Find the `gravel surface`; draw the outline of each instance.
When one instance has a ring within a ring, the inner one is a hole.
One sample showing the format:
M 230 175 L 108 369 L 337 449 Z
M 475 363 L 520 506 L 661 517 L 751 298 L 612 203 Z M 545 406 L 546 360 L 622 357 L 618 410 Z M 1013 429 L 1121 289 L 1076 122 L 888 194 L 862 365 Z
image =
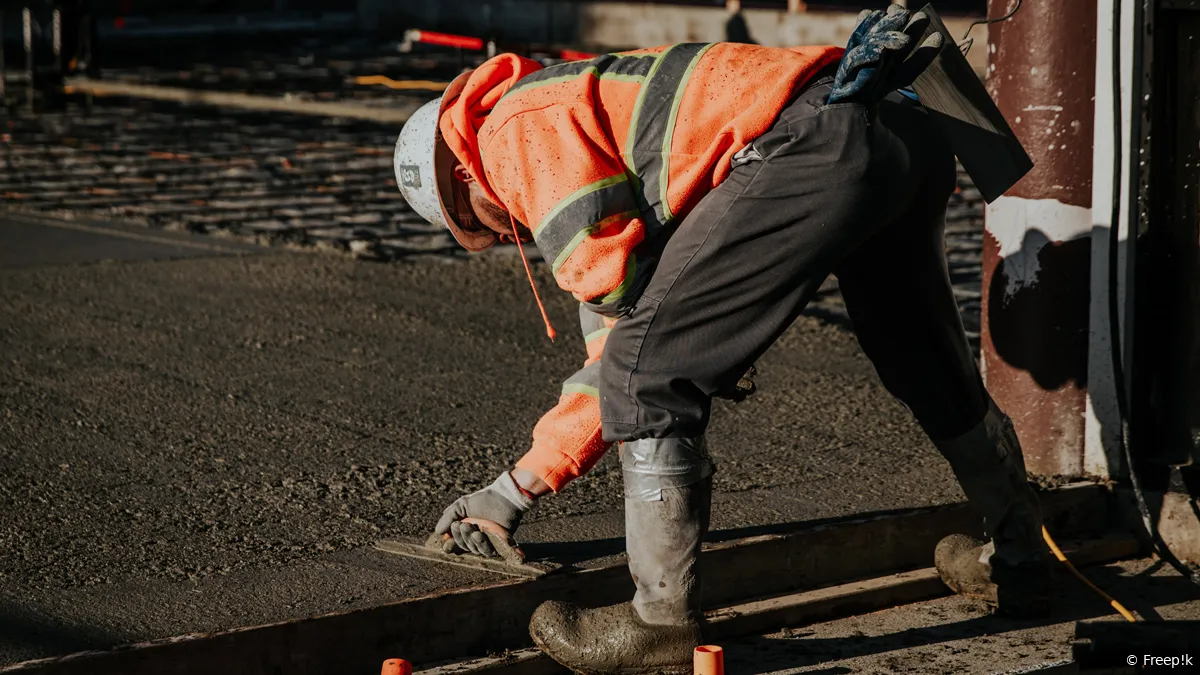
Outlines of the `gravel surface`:
M 1110 617 L 1119 620 L 1109 605 L 1064 573 L 1056 611 L 1048 620 L 1016 621 L 989 616 L 975 603 L 956 596 L 783 631 L 757 638 L 734 641 L 725 645 L 728 672 L 740 675 L 791 675 L 795 673 L 845 674 L 860 673 L 957 673 L 975 675 L 1024 672 L 1033 668 L 1070 660 L 1075 620 Z M 1200 590 L 1165 567 L 1150 560 L 1136 560 L 1085 570 L 1088 577 L 1144 619 L 1200 619 Z M 1185 667 L 1172 672 L 1196 672 Z M 1200 654 L 1191 655 L 1199 663 Z
M 552 345 L 543 340 L 519 265 L 500 257 L 450 267 L 429 263 L 378 267 L 335 258 L 269 255 L 249 258 L 209 258 L 157 263 L 44 268 L 3 273 L 7 301 L 1 316 L 4 495 L 16 509 L 2 527 L 11 552 L 0 564 L 5 579 L 29 588 L 85 586 L 128 574 L 183 580 L 274 560 L 285 561 L 369 543 L 382 531 L 421 534 L 452 497 L 483 486 L 518 456 L 538 415 L 554 403 L 559 381 L 581 362 L 582 346 L 574 334 Z M 823 483 L 860 466 L 895 476 L 931 469 L 940 479 L 947 475 L 897 403 L 887 400 L 850 335 L 816 320 L 805 320 L 783 339 L 758 380 L 766 392 L 740 406 L 722 405 L 719 445 L 730 447 L 719 478 L 723 492 L 759 491 Z M 536 514 L 541 519 L 619 509 L 619 470 L 608 462 Z M 901 505 L 921 490 L 867 482 L 839 500 L 874 506 Z M 556 323 L 568 334 L 572 311 L 563 296 L 550 301 Z M 119 545 L 94 546 L 97 523 L 123 532 Z
M 23 626 L 46 624 L 71 639 L 0 640 L 0 659 L 16 660 L 72 648 L 240 626 L 383 602 L 470 582 L 479 575 L 386 559 L 364 549 L 383 535 L 425 535 L 449 500 L 486 484 L 525 450 L 534 421 L 554 403 L 560 383 L 584 359 L 582 341 L 570 330 L 576 314 L 566 294 L 548 294 L 549 310 L 562 335 L 557 345 L 546 341 L 520 265 L 511 256 L 493 255 L 448 265 L 435 259 L 386 265 L 269 250 L 260 255 L 14 268 L 0 271 L 0 506 L 0 614 Z M 850 334 L 829 322 L 805 317 L 760 364 L 760 393 L 742 405 L 719 404 L 710 436 L 719 463 L 714 527 L 724 529 L 960 500 L 950 472 L 902 407 L 887 395 Z M 538 507 L 520 533 L 524 541 L 616 540 L 622 535 L 620 478 L 615 456 L 608 456 L 593 472 Z M 544 289 L 550 277 L 541 266 L 535 275 Z M 389 573 L 358 574 L 362 566 Z

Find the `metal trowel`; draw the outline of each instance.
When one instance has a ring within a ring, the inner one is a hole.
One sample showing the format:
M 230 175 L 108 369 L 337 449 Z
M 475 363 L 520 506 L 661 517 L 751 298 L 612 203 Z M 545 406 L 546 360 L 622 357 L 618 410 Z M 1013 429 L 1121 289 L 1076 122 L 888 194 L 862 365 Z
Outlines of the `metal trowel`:
M 380 551 L 431 561 L 525 578 L 537 578 L 561 569 L 561 565 L 540 561 L 528 561 L 524 552 L 501 526 L 491 521 L 471 518 L 467 518 L 462 521 L 477 525 L 488 538 L 500 557 L 484 557 L 475 554 L 455 551 L 445 545 L 451 536 L 434 534 L 424 541 L 399 539 L 378 541 L 375 546 Z

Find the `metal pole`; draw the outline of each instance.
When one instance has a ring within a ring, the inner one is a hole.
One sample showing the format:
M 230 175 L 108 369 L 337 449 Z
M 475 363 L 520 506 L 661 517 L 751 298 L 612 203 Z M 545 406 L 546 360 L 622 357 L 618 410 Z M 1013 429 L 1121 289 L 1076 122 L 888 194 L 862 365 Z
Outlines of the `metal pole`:
M 61 12 L 58 8 L 53 11 L 52 32 L 52 43 L 54 58 L 54 64 L 56 73 L 62 73 L 62 44 L 61 21 Z
M 1089 334 L 1093 131 L 1096 55 L 1096 2 L 1031 2 L 1026 0 L 1012 19 L 989 26 L 987 88 L 1036 165 L 1025 178 L 987 208 L 983 258 L 982 366 L 989 391 L 1000 407 L 1011 416 L 1025 451 L 1027 469 L 1039 475 L 1081 476 L 1084 472 L 1085 419 Z M 988 17 L 997 18 L 1009 13 L 1017 0 L 988 0 Z
M 0 108 L 6 103 L 6 66 L 4 58 L 4 42 L 3 38 L 4 34 L 3 25 L 3 13 L 0 9 Z
M 23 42 L 25 53 L 25 66 L 27 81 L 27 105 L 30 112 L 32 112 L 34 103 L 34 69 L 32 35 L 32 21 L 31 10 L 27 7 L 22 11 L 23 23 Z

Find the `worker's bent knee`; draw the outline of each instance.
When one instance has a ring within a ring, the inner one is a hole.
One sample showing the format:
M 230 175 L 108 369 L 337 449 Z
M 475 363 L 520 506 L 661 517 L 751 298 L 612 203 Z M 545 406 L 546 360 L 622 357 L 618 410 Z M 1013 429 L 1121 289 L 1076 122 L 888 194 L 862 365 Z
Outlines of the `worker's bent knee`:
M 633 370 L 636 365 L 645 328 L 630 333 L 629 327 L 638 320 L 631 316 L 616 323 L 605 344 L 603 356 L 600 362 L 598 387 L 602 422 L 603 439 L 607 442 L 619 442 L 631 439 L 636 432 L 639 414 L 637 403 L 632 395 L 630 385 Z
M 633 375 L 639 364 L 649 328 L 657 308 L 657 303 L 651 299 L 643 296 L 631 314 L 615 323 L 606 341 L 602 358 L 600 362 L 599 389 L 603 439 L 607 442 L 621 442 L 637 438 L 641 415 L 632 384 Z
M 686 378 L 676 377 L 668 372 L 633 372 L 609 371 L 606 376 L 601 368 L 600 396 L 603 440 L 607 442 L 623 442 L 644 439 L 660 439 L 701 436 L 705 431 L 709 420 L 712 399 Z
M 695 374 L 688 371 L 703 371 L 703 364 L 686 360 L 681 364 L 677 354 L 664 353 L 664 349 L 672 349 L 668 341 L 651 334 L 650 327 L 657 307 L 654 302 L 643 299 L 632 315 L 616 323 L 606 342 L 600 368 L 598 385 L 602 423 L 602 437 L 607 442 L 621 442 L 647 438 L 694 437 L 705 433 L 712 399 L 694 382 Z

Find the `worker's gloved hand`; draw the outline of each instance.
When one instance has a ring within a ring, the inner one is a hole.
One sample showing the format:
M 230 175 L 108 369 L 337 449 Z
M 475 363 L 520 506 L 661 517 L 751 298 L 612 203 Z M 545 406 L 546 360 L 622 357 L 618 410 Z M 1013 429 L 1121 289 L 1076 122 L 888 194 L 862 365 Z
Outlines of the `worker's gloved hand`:
M 499 554 L 488 538 L 476 523 L 462 521 L 468 519 L 491 521 L 503 528 L 510 538 L 525 514 L 537 503 L 522 491 L 509 472 L 504 472 L 488 487 L 457 499 L 444 512 L 435 529 L 435 536 L 450 535 L 444 550 L 456 548 L 461 552 L 467 552 L 493 558 Z
M 943 45 L 943 36 L 937 31 L 918 44 L 929 23 L 929 17 L 921 12 L 913 13 L 898 5 L 891 5 L 886 11 L 864 10 L 859 16 L 859 21 L 847 45 L 846 52 L 839 66 L 827 104 L 844 103 L 857 103 L 870 104 L 877 102 L 893 91 L 909 87 L 919 74 L 931 64 Z

